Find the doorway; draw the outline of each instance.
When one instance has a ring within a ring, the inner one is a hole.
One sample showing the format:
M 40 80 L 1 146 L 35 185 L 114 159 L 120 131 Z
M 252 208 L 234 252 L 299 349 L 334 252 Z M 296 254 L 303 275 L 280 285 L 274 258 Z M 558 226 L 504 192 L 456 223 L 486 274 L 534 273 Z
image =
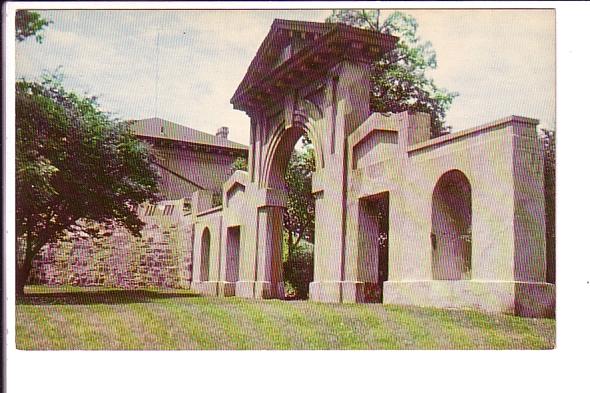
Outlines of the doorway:
M 366 302 L 383 302 L 383 284 L 388 278 L 388 261 L 389 213 L 389 192 L 382 193 L 359 199 L 359 226 L 358 259 L 359 281 L 365 282 L 364 297 Z
M 233 227 L 228 227 L 227 232 L 227 247 L 226 252 L 227 268 L 225 276 L 225 281 L 230 282 L 237 282 L 239 278 L 240 252 L 240 226 L 235 226 Z

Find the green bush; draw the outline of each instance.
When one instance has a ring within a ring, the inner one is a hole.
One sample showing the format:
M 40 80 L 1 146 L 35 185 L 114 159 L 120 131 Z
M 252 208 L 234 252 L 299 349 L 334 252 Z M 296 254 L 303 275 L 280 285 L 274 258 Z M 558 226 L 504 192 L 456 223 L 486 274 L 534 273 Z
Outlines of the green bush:
M 284 266 L 285 296 L 291 299 L 307 299 L 309 291 L 309 284 L 313 279 L 313 247 L 300 247 L 302 246 L 296 248 L 286 260 Z

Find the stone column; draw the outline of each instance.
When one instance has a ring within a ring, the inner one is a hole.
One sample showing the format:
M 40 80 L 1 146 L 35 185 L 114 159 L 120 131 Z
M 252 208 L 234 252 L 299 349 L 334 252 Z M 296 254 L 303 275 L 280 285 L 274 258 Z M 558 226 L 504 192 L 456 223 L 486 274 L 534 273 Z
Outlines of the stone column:
M 218 296 L 224 297 L 229 296 L 234 296 L 236 291 L 236 282 L 229 282 L 227 278 L 228 273 L 228 269 L 227 262 L 229 257 L 228 252 L 231 252 L 233 250 L 228 250 L 228 228 L 225 223 L 222 226 L 220 248 L 221 260 L 219 276 Z
M 553 316 L 555 307 L 555 286 L 546 282 L 547 263 L 546 258 L 544 179 L 542 148 L 536 132 L 537 122 L 526 121 L 522 119 L 512 123 L 511 129 L 513 137 L 514 203 L 514 270 L 515 292 L 515 311 L 518 315 L 529 316 Z
M 204 190 L 199 190 L 192 193 L 191 200 L 191 207 L 193 222 L 196 217 L 196 214 L 207 210 L 213 208 L 213 191 L 202 189 Z
M 330 302 L 342 302 L 345 291 L 347 299 L 356 298 L 357 284 L 354 277 L 346 278 L 345 263 L 355 263 L 346 259 L 347 176 L 348 178 L 347 136 L 353 131 L 370 115 L 369 106 L 370 83 L 369 85 L 370 65 L 358 62 L 343 61 L 334 67 L 326 85 L 324 114 L 327 118 L 324 143 L 325 166 L 317 178 L 322 179 L 321 194 L 316 203 L 316 236 L 315 243 L 316 257 L 314 261 L 314 281 L 310 285 L 310 299 L 315 301 Z
M 254 298 L 284 298 L 284 286 L 282 272 L 282 256 L 283 208 L 275 206 L 266 206 L 258 209 L 257 251 L 256 260 L 257 264 L 256 279 L 254 289 Z

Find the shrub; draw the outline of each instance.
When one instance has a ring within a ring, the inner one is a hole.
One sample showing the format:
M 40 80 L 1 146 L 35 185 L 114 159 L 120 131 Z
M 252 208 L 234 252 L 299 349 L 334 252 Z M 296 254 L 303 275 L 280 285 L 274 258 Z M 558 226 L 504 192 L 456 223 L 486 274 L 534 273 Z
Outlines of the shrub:
M 300 246 L 295 249 L 287 259 L 284 264 L 285 297 L 289 299 L 307 299 L 309 291 L 309 284 L 313 279 L 313 250 L 312 248 Z

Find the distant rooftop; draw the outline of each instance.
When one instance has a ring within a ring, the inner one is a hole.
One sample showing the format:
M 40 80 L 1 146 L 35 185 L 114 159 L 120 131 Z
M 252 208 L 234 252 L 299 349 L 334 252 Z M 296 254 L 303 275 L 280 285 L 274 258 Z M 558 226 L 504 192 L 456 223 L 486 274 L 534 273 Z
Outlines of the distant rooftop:
M 247 146 L 232 141 L 225 138 L 207 133 L 163 119 L 154 117 L 145 119 L 130 121 L 130 128 L 137 136 L 163 139 L 203 145 L 215 146 L 232 149 L 247 150 Z

